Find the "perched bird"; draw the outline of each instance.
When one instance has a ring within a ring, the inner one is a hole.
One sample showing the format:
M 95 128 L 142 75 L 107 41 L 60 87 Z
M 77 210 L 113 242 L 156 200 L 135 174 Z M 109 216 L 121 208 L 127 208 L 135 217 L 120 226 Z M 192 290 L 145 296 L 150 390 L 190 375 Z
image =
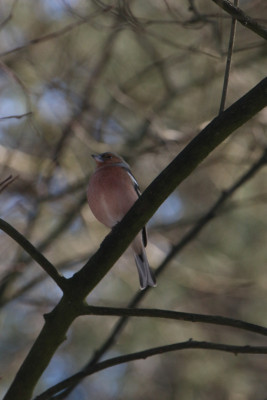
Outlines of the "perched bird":
M 90 180 L 87 192 L 87 196 L 89 207 L 96 218 L 107 227 L 112 228 L 123 218 L 141 194 L 138 184 L 131 172 L 128 164 L 120 157 L 110 152 L 106 152 L 98 155 L 92 155 L 96 163 L 96 168 Z M 149 266 L 145 250 L 147 239 L 145 226 L 142 231 L 135 238 L 131 245 L 133 250 L 136 264 L 138 271 L 141 289 L 145 289 L 148 286 L 156 286 L 156 282 L 153 276 Z

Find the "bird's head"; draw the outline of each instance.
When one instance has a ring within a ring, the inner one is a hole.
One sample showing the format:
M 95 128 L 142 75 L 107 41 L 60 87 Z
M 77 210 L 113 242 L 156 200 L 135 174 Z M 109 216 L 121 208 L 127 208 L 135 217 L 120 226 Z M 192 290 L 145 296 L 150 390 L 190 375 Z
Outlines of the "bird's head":
M 105 165 L 118 165 L 125 166 L 127 167 L 128 165 L 122 158 L 115 154 L 110 152 L 104 152 L 106 153 L 98 154 L 92 154 L 92 156 L 94 159 L 98 167 Z

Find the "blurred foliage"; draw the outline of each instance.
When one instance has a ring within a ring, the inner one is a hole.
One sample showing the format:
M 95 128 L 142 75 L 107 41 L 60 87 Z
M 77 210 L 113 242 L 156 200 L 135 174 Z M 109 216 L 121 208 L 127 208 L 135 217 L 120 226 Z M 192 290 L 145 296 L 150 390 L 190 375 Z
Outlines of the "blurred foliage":
M 85 201 L 86 186 L 94 165 L 89 154 L 111 150 L 119 153 L 129 162 L 141 188 L 145 188 L 157 175 L 208 122 L 218 114 L 228 45 L 231 18 L 211 1 L 135 0 L 130 1 L 70 0 L 2 0 L 0 4 L 0 149 L 1 182 L 10 174 L 18 178 L 1 193 L 1 216 L 33 242 L 66 277 L 76 272 L 97 248 L 108 231 L 94 219 Z M 208 314 L 218 314 L 265 325 L 267 304 L 266 242 L 267 238 L 266 170 L 262 170 L 233 196 L 221 212 L 189 246 L 172 260 L 160 278 L 156 289 L 150 291 L 141 306 Z M 130 399 L 233 400 L 262 399 L 266 394 L 266 364 L 264 356 L 234 355 L 200 350 L 188 350 L 155 357 L 106 370 L 85 380 L 68 398 L 72 400 L 95 399 Z M 148 257 L 153 268 L 157 267 L 171 249 L 229 186 L 258 158 L 266 144 L 267 114 L 265 109 L 236 132 L 195 171 L 164 204 L 149 224 Z M 0 362 L 1 392 L 5 392 L 43 324 L 43 317 L 58 301 L 61 293 L 40 268 L 5 234 L 1 231 L 1 277 L 0 290 L 1 358 Z M 246 345 L 255 341 L 253 334 L 222 327 L 161 320 L 132 318 L 105 357 L 110 357 L 192 338 L 200 340 Z M 36 394 L 79 370 L 107 337 L 117 318 L 89 316 L 76 320 L 65 344 L 61 346 L 39 384 Z M 228 106 L 263 78 L 266 72 L 266 45 L 263 39 L 238 23 L 227 98 Z M 127 252 L 87 299 L 91 305 L 125 306 L 138 288 L 138 279 L 131 253 Z M 253 18 L 266 25 L 266 1 L 242 0 L 239 6 Z

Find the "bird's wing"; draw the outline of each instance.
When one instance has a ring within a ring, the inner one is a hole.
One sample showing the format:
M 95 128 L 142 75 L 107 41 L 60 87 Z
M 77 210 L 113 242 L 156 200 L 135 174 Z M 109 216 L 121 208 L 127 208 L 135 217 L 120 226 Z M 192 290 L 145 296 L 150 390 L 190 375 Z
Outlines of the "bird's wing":
M 133 184 L 133 186 L 139 198 L 141 195 L 141 191 L 137 181 L 134 176 L 130 170 L 131 169 L 125 168 L 127 172 L 130 177 Z M 144 247 L 148 246 L 147 245 L 147 233 L 145 225 L 142 230 L 142 238 Z

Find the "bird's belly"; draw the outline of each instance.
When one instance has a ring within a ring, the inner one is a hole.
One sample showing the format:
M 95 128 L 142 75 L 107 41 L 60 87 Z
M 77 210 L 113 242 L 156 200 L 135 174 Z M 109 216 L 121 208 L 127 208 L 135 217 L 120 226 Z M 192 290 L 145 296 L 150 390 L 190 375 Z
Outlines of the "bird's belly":
M 88 199 L 89 205 L 93 213 L 98 220 L 105 225 L 111 228 L 119 222 L 124 216 L 132 206 L 136 199 L 130 198 L 125 193 L 122 193 L 119 187 L 115 183 L 112 185 L 105 185 L 104 191 L 102 185 L 94 185 L 94 192 L 88 187 Z M 101 183 L 104 184 L 103 180 Z

